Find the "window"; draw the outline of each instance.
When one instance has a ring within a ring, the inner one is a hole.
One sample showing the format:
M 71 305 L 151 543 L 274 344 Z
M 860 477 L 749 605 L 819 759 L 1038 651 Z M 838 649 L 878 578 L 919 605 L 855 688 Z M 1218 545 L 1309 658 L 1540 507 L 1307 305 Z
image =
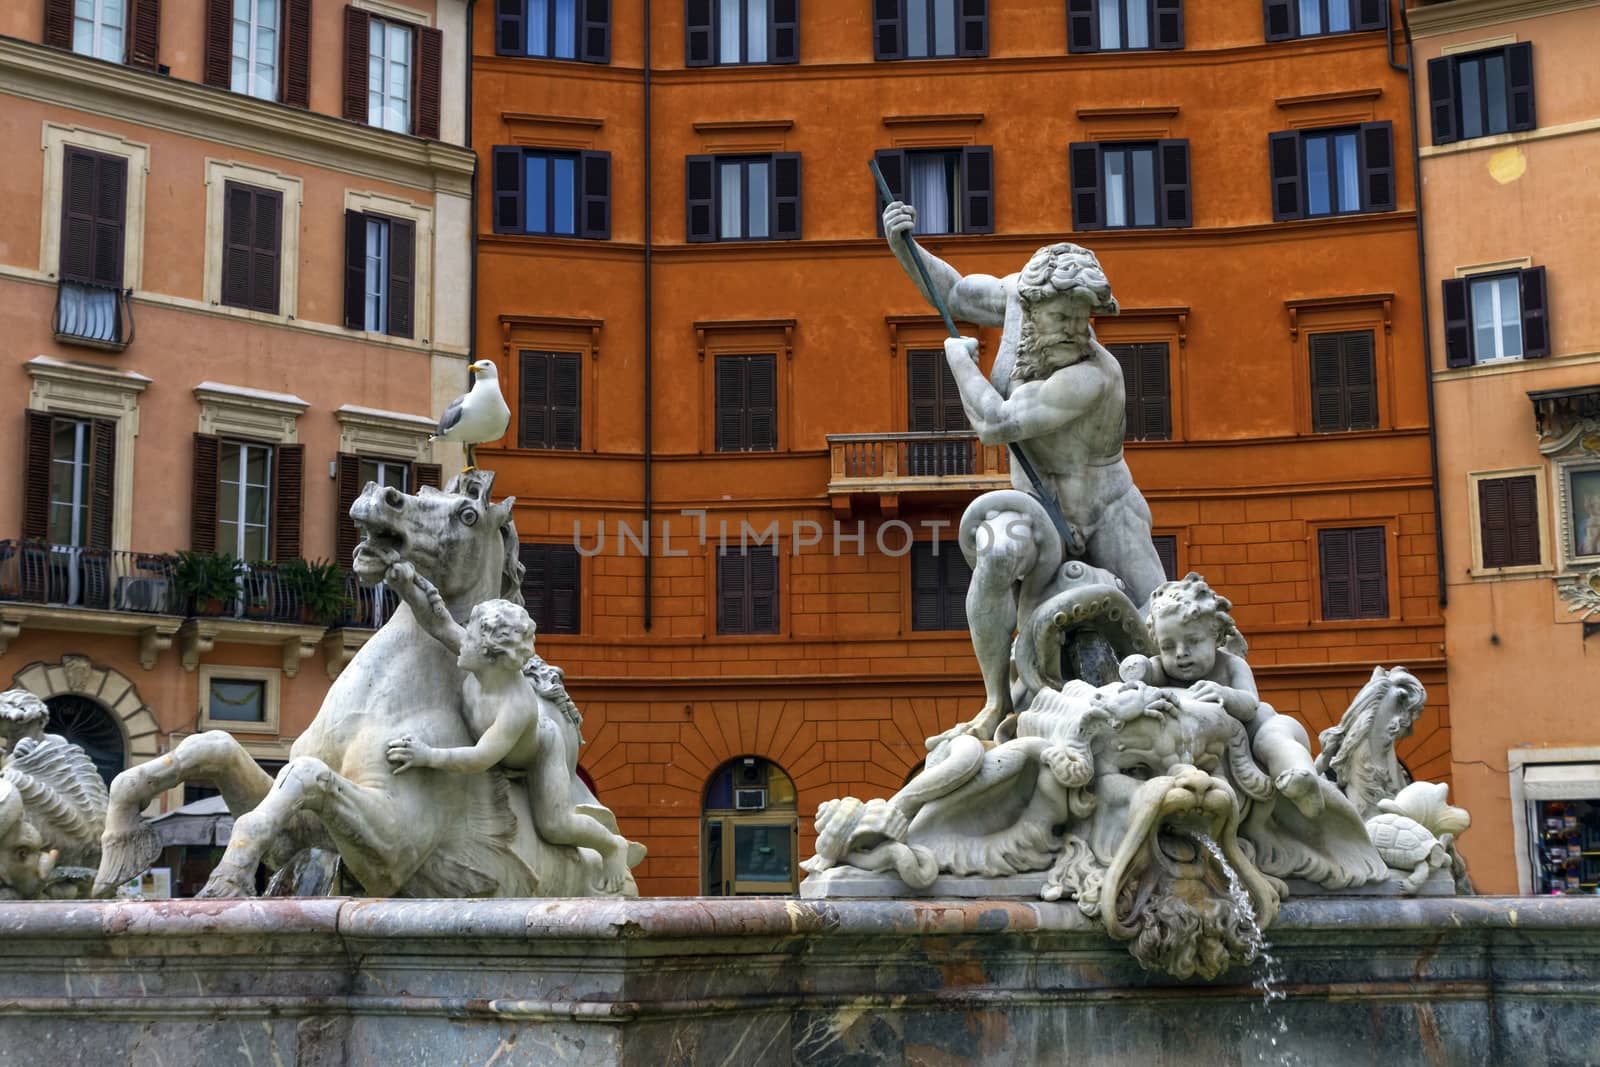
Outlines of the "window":
M 51 419 L 51 439 L 49 493 L 49 541 L 55 545 L 83 546 L 86 540 L 90 502 L 89 480 L 92 463 L 89 444 L 90 425 L 86 420 L 64 419 Z
M 442 32 L 433 27 L 372 17 L 368 11 L 351 5 L 345 8 L 345 47 L 342 116 L 346 119 L 392 131 L 427 138 L 439 137 L 441 105 Z
M 96 699 L 78 694 L 62 694 L 46 698 L 49 713 L 46 730 L 82 748 L 107 786 L 125 768 L 127 755 L 122 726 L 114 713 Z
M 536 544 L 524 543 L 519 546 L 519 558 L 525 568 L 521 589 L 526 609 L 535 621 L 539 634 L 578 634 L 581 630 L 580 559 L 576 547 L 570 544 Z
M 270 523 L 272 451 L 270 446 L 225 440 L 219 446 L 219 480 L 217 542 L 218 550 L 248 562 L 270 559 Z
M 759 547 L 725 547 L 718 550 L 716 571 L 717 591 L 717 632 L 726 635 L 772 634 L 779 633 L 778 600 L 779 563 L 775 548 Z
M 581 359 L 579 354 L 523 350 L 519 354 L 518 403 L 518 448 L 578 450 L 581 446 Z
M 1385 529 L 1381 526 L 1323 529 L 1318 532 L 1321 585 L 1322 619 L 1327 620 L 1388 618 L 1388 586 Z
M 207 698 L 207 717 L 218 721 L 260 723 L 266 719 L 266 683 L 261 680 L 213 677 L 210 681 Z
M 303 483 L 304 447 L 300 445 L 273 445 L 196 433 L 195 437 L 193 505 L 190 544 L 195 551 L 225 553 L 245 562 L 290 559 L 300 556 L 300 522 Z
M 234 92 L 247 94 L 261 99 L 276 100 L 278 92 L 278 72 L 280 13 L 279 0 L 233 0 L 231 67 L 230 87 Z
M 1372 330 L 1309 334 L 1310 376 L 1313 431 L 1319 433 L 1374 429 L 1378 424 L 1377 393 L 1374 336 Z
M 275 669 L 227 665 L 199 664 L 199 729 L 217 728 L 250 733 L 277 733 L 279 721 L 281 672 Z
M 495 232 L 602 239 L 610 237 L 610 154 L 605 152 L 526 149 L 504 146 L 493 149 Z
M 800 156 L 794 152 L 750 157 L 688 156 L 686 162 L 686 240 L 693 242 L 737 240 L 792 240 L 800 238 Z
M 1069 51 L 1074 53 L 1119 50 L 1180 49 L 1184 42 L 1182 0 L 1068 0 Z
M 1362 212 L 1395 210 L 1395 185 L 1391 122 L 1379 122 L 1344 128 L 1273 133 L 1269 137 L 1274 219 L 1284 220 Z
M 381 487 L 392 487 L 402 492 L 409 491 L 410 464 L 393 460 L 378 459 L 362 457 L 359 461 L 359 478 L 363 486 L 373 482 Z
M 412 220 L 348 210 L 345 214 L 345 327 L 409 338 L 413 336 L 414 272 L 416 249 L 416 226 Z
M 1382 29 L 1387 26 L 1388 0 L 1265 0 L 1266 39 L 1270 41 L 1351 32 Z
M 1138 227 L 1182 227 L 1191 225 L 1189 146 L 1185 139 L 1126 143 L 1083 142 L 1069 146 L 1074 228 L 1078 230 Z
M 610 61 L 610 0 L 495 0 L 496 50 L 498 54 L 569 60 L 604 64 Z
M 1461 140 L 1536 128 L 1531 43 L 1523 42 L 1472 53 L 1440 57 L 1428 62 L 1430 108 L 1434 144 L 1446 144 Z
M 111 548 L 116 425 L 109 420 L 83 418 L 28 411 L 25 456 L 24 512 L 22 526 L 23 539 L 70 547 Z
M 369 42 L 367 101 L 368 121 L 371 125 L 397 132 L 411 132 L 413 40 L 411 26 L 379 19 L 369 19 Z
M 946 541 L 936 547 L 932 542 L 914 542 L 910 554 L 912 602 L 912 629 L 918 631 L 967 630 L 965 599 L 972 571 L 957 543 Z
M 915 233 L 921 235 L 993 232 L 993 149 L 987 146 L 970 146 L 956 149 L 909 150 L 901 149 L 877 151 L 876 158 L 888 186 L 897 198 L 915 207 L 917 214 Z
M 60 284 L 54 330 L 59 340 L 90 341 L 116 346 L 125 335 L 118 295 L 123 283 L 128 159 L 68 145 L 64 147 L 59 272 Z
M 705 896 L 782 895 L 795 893 L 799 879 L 797 794 L 793 782 L 780 767 L 759 757 L 746 755 L 722 764 L 707 781 L 704 793 L 701 848 L 702 891 Z
M 1176 581 L 1178 577 L 1177 550 L 1177 535 L 1152 535 L 1152 543 L 1155 549 L 1167 581 Z
M 1519 476 L 1478 479 L 1476 483 L 1480 542 L 1483 568 L 1537 566 L 1542 563 L 1537 480 L 1533 474 Z
M 111 62 L 122 63 L 125 53 L 125 34 L 127 10 L 127 0 L 73 0 L 72 51 Z
M 718 452 L 772 451 L 777 448 L 776 377 L 776 356 L 772 354 L 720 355 L 715 357 L 715 447 Z
M 912 439 L 905 445 L 904 474 L 920 477 L 972 474 L 976 465 L 976 438 L 972 436 L 955 379 L 942 349 L 914 349 L 906 352 L 908 412 L 907 429 L 914 434 L 963 434 L 960 438 L 950 441 Z
M 1125 441 L 1162 441 L 1171 439 L 1171 411 L 1169 377 L 1169 349 L 1166 343 L 1145 343 L 1141 344 L 1115 344 L 1107 346 L 1122 368 L 1125 388 Z
M 279 292 L 278 275 L 283 197 L 282 192 L 228 181 L 224 191 L 224 253 L 222 267 L 221 302 L 225 305 L 272 314 L 279 312 Z
M 798 0 L 685 0 L 685 62 L 687 66 L 792 63 L 798 60 Z
M 1443 283 L 1447 366 L 1460 367 L 1506 359 L 1546 357 L 1550 350 L 1545 277 L 1543 266 L 1516 271 L 1447 279 Z
M 875 60 L 889 60 L 987 55 L 987 0 L 872 0 Z

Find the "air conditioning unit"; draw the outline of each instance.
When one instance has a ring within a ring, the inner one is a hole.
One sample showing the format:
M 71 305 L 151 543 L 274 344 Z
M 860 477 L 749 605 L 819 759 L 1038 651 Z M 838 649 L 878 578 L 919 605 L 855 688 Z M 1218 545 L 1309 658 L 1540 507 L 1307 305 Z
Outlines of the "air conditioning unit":
M 767 805 L 767 791 L 763 788 L 746 788 L 735 790 L 734 799 L 734 806 L 736 810 L 764 810 Z
M 116 610 L 155 613 L 165 613 L 169 610 L 170 584 L 166 578 L 129 577 L 118 580 L 116 594 Z

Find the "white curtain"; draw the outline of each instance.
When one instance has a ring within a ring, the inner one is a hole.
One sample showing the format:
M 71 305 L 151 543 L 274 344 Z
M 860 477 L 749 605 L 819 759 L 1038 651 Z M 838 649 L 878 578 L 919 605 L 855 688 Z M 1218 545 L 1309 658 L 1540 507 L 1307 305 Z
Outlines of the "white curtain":
M 938 234 L 955 232 L 951 215 L 951 195 L 948 183 L 946 158 L 941 154 L 911 155 L 908 159 L 910 198 L 917 212 L 915 232 L 921 234 Z

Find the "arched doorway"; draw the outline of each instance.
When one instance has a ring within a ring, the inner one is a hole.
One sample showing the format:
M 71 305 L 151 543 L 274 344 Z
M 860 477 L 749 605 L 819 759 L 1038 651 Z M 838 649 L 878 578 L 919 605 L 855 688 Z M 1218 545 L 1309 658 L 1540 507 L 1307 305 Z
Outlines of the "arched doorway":
M 45 732 L 59 735 L 82 748 L 92 761 L 107 784 L 126 767 L 126 747 L 120 725 L 107 708 L 93 699 L 75 694 L 64 694 L 46 698 L 45 703 L 50 713 Z
M 753 895 L 788 895 L 796 892 L 798 883 L 798 827 L 796 789 L 787 774 L 775 764 L 756 756 L 743 756 L 723 764 L 708 780 L 703 800 L 701 847 L 703 894 L 710 896 Z

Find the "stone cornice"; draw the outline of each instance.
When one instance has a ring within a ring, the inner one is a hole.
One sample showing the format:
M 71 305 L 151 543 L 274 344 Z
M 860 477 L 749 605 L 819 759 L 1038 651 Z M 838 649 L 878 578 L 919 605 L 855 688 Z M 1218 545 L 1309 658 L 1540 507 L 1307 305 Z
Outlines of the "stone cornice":
M 475 155 L 466 149 L 436 141 L 428 141 L 199 84 L 155 75 L 119 64 L 90 59 L 71 52 L 0 36 L 0 93 L 30 99 L 331 170 L 429 191 L 470 196 Z
M 1600 0 L 1454 0 L 1450 2 L 1408 9 L 1405 14 L 1412 38 L 1421 39 L 1545 15 L 1600 6 Z

